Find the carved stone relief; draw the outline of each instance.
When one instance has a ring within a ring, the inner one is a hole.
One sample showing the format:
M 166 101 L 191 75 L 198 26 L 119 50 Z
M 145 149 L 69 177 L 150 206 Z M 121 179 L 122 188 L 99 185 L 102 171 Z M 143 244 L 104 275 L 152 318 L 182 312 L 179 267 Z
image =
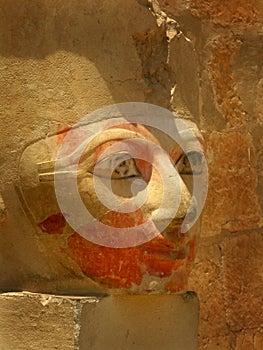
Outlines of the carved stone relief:
M 183 122 L 192 134 L 182 130 L 181 135 L 184 142 L 184 149 L 168 135 L 154 127 L 128 121 L 114 125 L 110 120 L 102 132 L 95 135 L 89 143 L 82 148 L 81 156 L 77 156 L 79 145 L 84 143 L 93 127 L 103 128 L 101 121 L 90 122 L 86 125 L 71 128 L 66 126 L 63 131 L 36 142 L 27 147 L 23 153 L 20 163 L 21 193 L 29 215 L 39 233 L 54 236 L 60 236 L 60 251 L 75 262 L 86 276 L 107 289 L 120 290 L 137 293 L 156 293 L 181 291 L 185 289 L 198 244 L 199 230 L 198 220 L 189 230 L 181 229 L 197 219 L 197 204 L 193 196 L 193 176 L 202 177 L 204 162 L 202 150 L 202 137 L 195 124 L 188 121 Z M 76 186 L 80 199 L 93 218 L 89 222 L 83 221 L 83 213 L 75 204 L 75 196 L 68 182 L 73 175 L 76 179 Z M 69 209 L 62 209 L 58 199 L 60 195 L 69 197 Z M 73 210 L 76 216 L 82 217 L 75 225 L 71 219 Z M 173 186 L 179 189 L 177 199 L 168 194 L 174 191 Z M 172 211 L 175 200 L 177 203 L 176 211 Z M 166 175 L 162 175 L 158 166 L 163 170 Z M 66 141 L 70 133 L 70 141 Z

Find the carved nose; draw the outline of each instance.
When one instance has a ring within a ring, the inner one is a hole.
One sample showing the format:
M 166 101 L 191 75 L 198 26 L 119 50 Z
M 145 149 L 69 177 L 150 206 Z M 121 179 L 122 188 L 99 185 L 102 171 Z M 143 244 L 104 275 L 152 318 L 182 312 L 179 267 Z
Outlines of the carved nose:
M 196 219 L 197 213 L 197 204 L 196 200 L 193 196 L 191 199 L 191 203 L 187 211 L 184 216 L 171 218 L 170 214 L 165 209 L 158 213 L 159 215 L 155 216 L 155 220 L 154 221 L 156 226 L 165 238 L 172 241 L 176 241 L 179 238 L 184 236 L 187 231 L 183 230 L 185 233 L 182 232 L 182 225 L 187 225 L 191 223 Z

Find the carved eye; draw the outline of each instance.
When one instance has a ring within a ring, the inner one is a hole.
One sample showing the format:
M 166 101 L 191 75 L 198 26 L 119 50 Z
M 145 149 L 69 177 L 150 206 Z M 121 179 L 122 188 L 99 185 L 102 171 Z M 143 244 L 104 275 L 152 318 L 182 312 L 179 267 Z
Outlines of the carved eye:
M 195 174 L 199 174 L 202 172 L 203 164 L 203 154 L 199 152 L 194 151 L 181 155 L 180 157 L 176 163 L 176 167 L 179 173 L 188 175 Z
M 124 179 L 134 177 L 140 177 L 142 176 L 136 165 L 135 161 L 128 153 L 124 152 L 122 153 L 114 154 L 96 163 L 93 169 L 93 174 L 97 176 L 104 177 L 108 177 L 114 179 Z

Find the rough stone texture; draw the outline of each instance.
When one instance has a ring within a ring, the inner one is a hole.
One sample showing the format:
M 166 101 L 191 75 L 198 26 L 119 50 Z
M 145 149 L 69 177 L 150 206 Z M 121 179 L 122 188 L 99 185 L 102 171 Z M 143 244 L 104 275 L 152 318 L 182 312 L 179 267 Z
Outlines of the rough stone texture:
M 104 350 L 123 349 L 128 350 L 132 349 L 137 350 L 142 350 L 147 349 L 158 350 L 162 348 L 166 350 L 196 350 L 197 346 L 198 315 L 199 305 L 197 298 L 193 293 L 179 295 L 147 296 L 127 296 L 109 297 L 102 299 L 98 304 L 91 304 L 85 303 L 82 308 L 80 342 L 80 350 Z
M 261 350 L 263 347 L 263 341 L 262 330 L 254 329 L 250 329 L 248 330 L 242 331 L 237 334 L 236 340 L 235 349 L 242 350 L 252 349 L 253 350 Z
M 7 209 L 5 205 L 4 201 L 0 193 L 0 223 L 2 223 L 6 221 L 7 217 Z
M 201 242 L 199 246 L 198 251 L 193 270 L 190 276 L 189 285 L 189 289 L 196 291 L 200 299 L 200 322 L 199 331 L 207 339 L 200 339 L 201 342 L 210 339 L 217 339 L 218 336 L 227 336 L 228 332 L 226 321 L 223 290 L 223 280 L 221 275 L 222 263 L 222 259 L 220 249 L 220 247 L 216 244 L 211 245 Z
M 214 337 L 214 338 L 209 336 L 208 338 L 200 339 L 199 342 L 199 349 L 211 350 L 231 350 L 235 349 L 235 344 L 231 338 L 231 336 L 218 336 Z
M 198 58 L 195 51 L 193 43 L 184 36 L 182 32 L 173 36 L 170 42 L 170 54 L 169 58 L 172 71 L 174 72 L 175 78 L 174 88 L 171 103 L 171 107 L 178 115 L 191 117 L 198 121 L 200 120 L 200 98 L 199 83 L 198 85 L 200 67 Z M 188 85 L 187 89 L 183 88 Z
M 236 92 L 242 102 L 243 109 L 244 109 L 249 117 L 247 121 L 253 130 L 255 126 L 255 122 L 262 124 L 262 97 L 263 99 L 262 91 L 262 65 L 258 64 L 263 52 L 263 47 L 262 34 L 252 32 L 248 32 L 244 37 L 243 44 L 239 43 L 239 49 L 234 58 L 234 64 L 235 68 L 232 75 L 235 82 Z
M 254 343 L 253 338 L 254 336 L 252 332 L 251 331 L 249 332 L 241 332 L 241 333 L 237 335 L 236 344 L 235 348 L 238 350 L 254 349 Z
M 195 68 L 199 80 L 195 95 L 199 105 L 198 113 L 194 117 L 204 131 L 206 142 L 206 152 L 209 169 L 209 191 L 203 215 L 200 244 L 196 262 L 190 277 L 190 287 L 198 292 L 200 300 L 199 349 L 261 349 L 262 325 L 262 261 L 262 230 L 263 218 L 262 214 L 263 202 L 263 170 L 262 87 L 263 66 L 262 61 L 263 45 L 262 36 L 263 6 L 260 1 L 227 1 L 215 0 L 209 1 L 199 0 L 193 1 L 161 0 L 153 6 L 158 15 L 166 15 L 177 21 L 177 30 L 190 41 L 188 45 L 193 47 L 196 59 Z M 192 78 L 192 83 L 180 86 L 180 90 L 174 90 L 174 101 L 180 102 L 180 96 L 185 96 L 185 90 L 194 91 L 196 80 Z M 184 97 L 182 105 L 193 113 L 194 104 L 188 99 Z M 189 63 L 182 62 L 180 67 L 184 71 Z M 191 76 L 194 68 L 186 70 Z
M 258 116 L 258 120 L 261 125 L 263 124 L 263 109 L 262 105 L 263 93 L 263 79 L 260 79 L 257 83 L 256 92 L 256 96 L 255 105 L 254 109 Z
M 144 90 L 146 102 L 153 103 L 168 108 L 170 105 L 170 99 L 171 89 L 174 84 L 174 75 L 169 66 L 168 47 L 165 28 L 160 28 L 159 31 L 150 29 L 144 32 L 136 32 L 133 36 L 139 56 L 142 62 L 142 74 L 146 84 L 147 88 Z
M 30 294 L 22 293 L 8 293 L 0 295 L 0 350 L 12 350 L 39 349 L 54 350 L 58 349 L 69 350 L 74 350 L 74 303 L 66 298 L 62 298 L 49 295 Z
M 248 25 L 252 25 L 259 24 L 260 26 L 260 22 L 263 18 L 262 5 L 261 3 L 255 0 L 249 2 L 249 3 L 244 0 L 240 1 L 236 0 L 232 0 L 230 3 L 226 1 L 215 0 L 207 2 L 200 0 L 196 0 L 194 1 L 189 1 L 190 7 L 190 11 L 192 15 L 198 17 L 203 18 L 207 16 L 208 18 L 210 17 L 213 23 L 218 24 L 225 26 L 229 25 L 232 26 L 236 24 Z
M 195 18 L 205 20 L 209 19 L 213 24 L 217 24 L 225 27 L 230 26 L 232 27 L 236 25 L 250 26 L 260 25 L 263 18 L 263 6 L 259 1 L 255 0 L 249 2 L 249 3 L 244 0 L 230 0 L 232 2 L 216 0 L 209 1 L 199 0 L 190 1 L 190 0 L 179 1 L 175 0 L 160 0 L 159 3 L 163 6 L 161 7 L 176 17 L 186 10 Z
M 261 330 L 259 331 L 257 331 L 254 336 L 254 350 L 259 350 L 263 348 L 263 331 Z
M 215 38 L 212 44 L 212 57 L 208 62 L 208 67 L 215 97 L 215 105 L 218 110 L 231 126 L 243 126 L 245 119 L 245 113 L 242 107 L 242 103 L 236 92 L 235 82 L 231 73 L 231 66 L 233 59 L 238 51 L 240 46 L 240 41 L 231 37 L 226 38 L 218 37 L 220 38 Z
M 202 222 L 202 232 L 203 236 L 212 236 L 220 233 L 222 229 L 233 231 L 243 230 L 257 228 L 260 223 L 260 209 L 256 192 L 257 184 L 257 175 L 255 165 L 255 149 L 250 136 L 240 132 L 233 131 L 226 133 L 222 133 L 214 132 L 206 136 L 206 152 L 209 169 L 209 189 Z
M 237 331 L 246 328 L 252 328 L 263 327 L 263 310 L 262 295 L 263 273 L 263 237 L 262 233 L 253 233 L 239 237 L 225 239 L 222 250 L 223 254 L 224 280 L 224 290 L 227 321 L 232 331 Z

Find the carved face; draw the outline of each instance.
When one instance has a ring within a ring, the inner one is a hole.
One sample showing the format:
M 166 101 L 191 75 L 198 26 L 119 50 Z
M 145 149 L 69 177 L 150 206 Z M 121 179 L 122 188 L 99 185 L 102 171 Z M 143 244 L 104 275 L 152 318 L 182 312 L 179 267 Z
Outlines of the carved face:
M 188 212 L 188 221 L 195 219 L 196 209 L 191 196 L 193 171 L 200 177 L 202 170 L 202 154 L 190 148 L 186 155 L 172 139 L 155 129 L 135 124 L 126 124 L 107 129 L 89 143 L 79 160 L 76 172 L 78 191 L 85 206 L 94 218 L 94 222 L 79 229 L 88 237 L 93 234 L 100 236 L 100 227 L 97 222 L 104 224 L 109 233 L 114 233 L 118 241 L 118 232 L 126 233 L 127 242 L 135 234 L 143 237 L 142 243 L 121 248 L 112 246 L 111 240 L 116 238 L 109 234 L 104 245 L 97 244 L 85 238 L 69 226 L 65 219 L 70 216 L 71 212 L 60 212 L 56 202 L 53 185 L 54 166 L 52 162 L 55 158 L 58 149 L 67 132 L 61 133 L 32 145 L 25 151 L 21 160 L 21 171 L 22 193 L 39 227 L 43 232 L 62 236 L 60 250 L 77 264 L 85 275 L 106 288 L 123 289 L 138 293 L 158 293 L 168 291 L 180 291 L 186 288 L 187 279 L 194 258 L 199 232 L 197 223 L 190 231 L 182 232 L 182 225 Z M 178 198 L 167 197 L 164 202 L 164 186 L 173 194 L 172 186 L 177 186 L 179 190 Z M 34 171 L 29 171 L 27 164 L 33 160 L 38 164 Z M 147 227 L 148 232 L 136 230 L 139 225 L 150 223 Z M 108 197 L 106 190 L 110 185 L 114 200 Z M 175 199 L 178 204 L 175 213 L 172 209 Z M 55 169 L 63 174 L 66 169 Z M 134 138 L 142 142 L 132 143 Z M 188 163 L 191 156 L 192 168 Z M 163 173 L 157 168 L 161 165 Z

